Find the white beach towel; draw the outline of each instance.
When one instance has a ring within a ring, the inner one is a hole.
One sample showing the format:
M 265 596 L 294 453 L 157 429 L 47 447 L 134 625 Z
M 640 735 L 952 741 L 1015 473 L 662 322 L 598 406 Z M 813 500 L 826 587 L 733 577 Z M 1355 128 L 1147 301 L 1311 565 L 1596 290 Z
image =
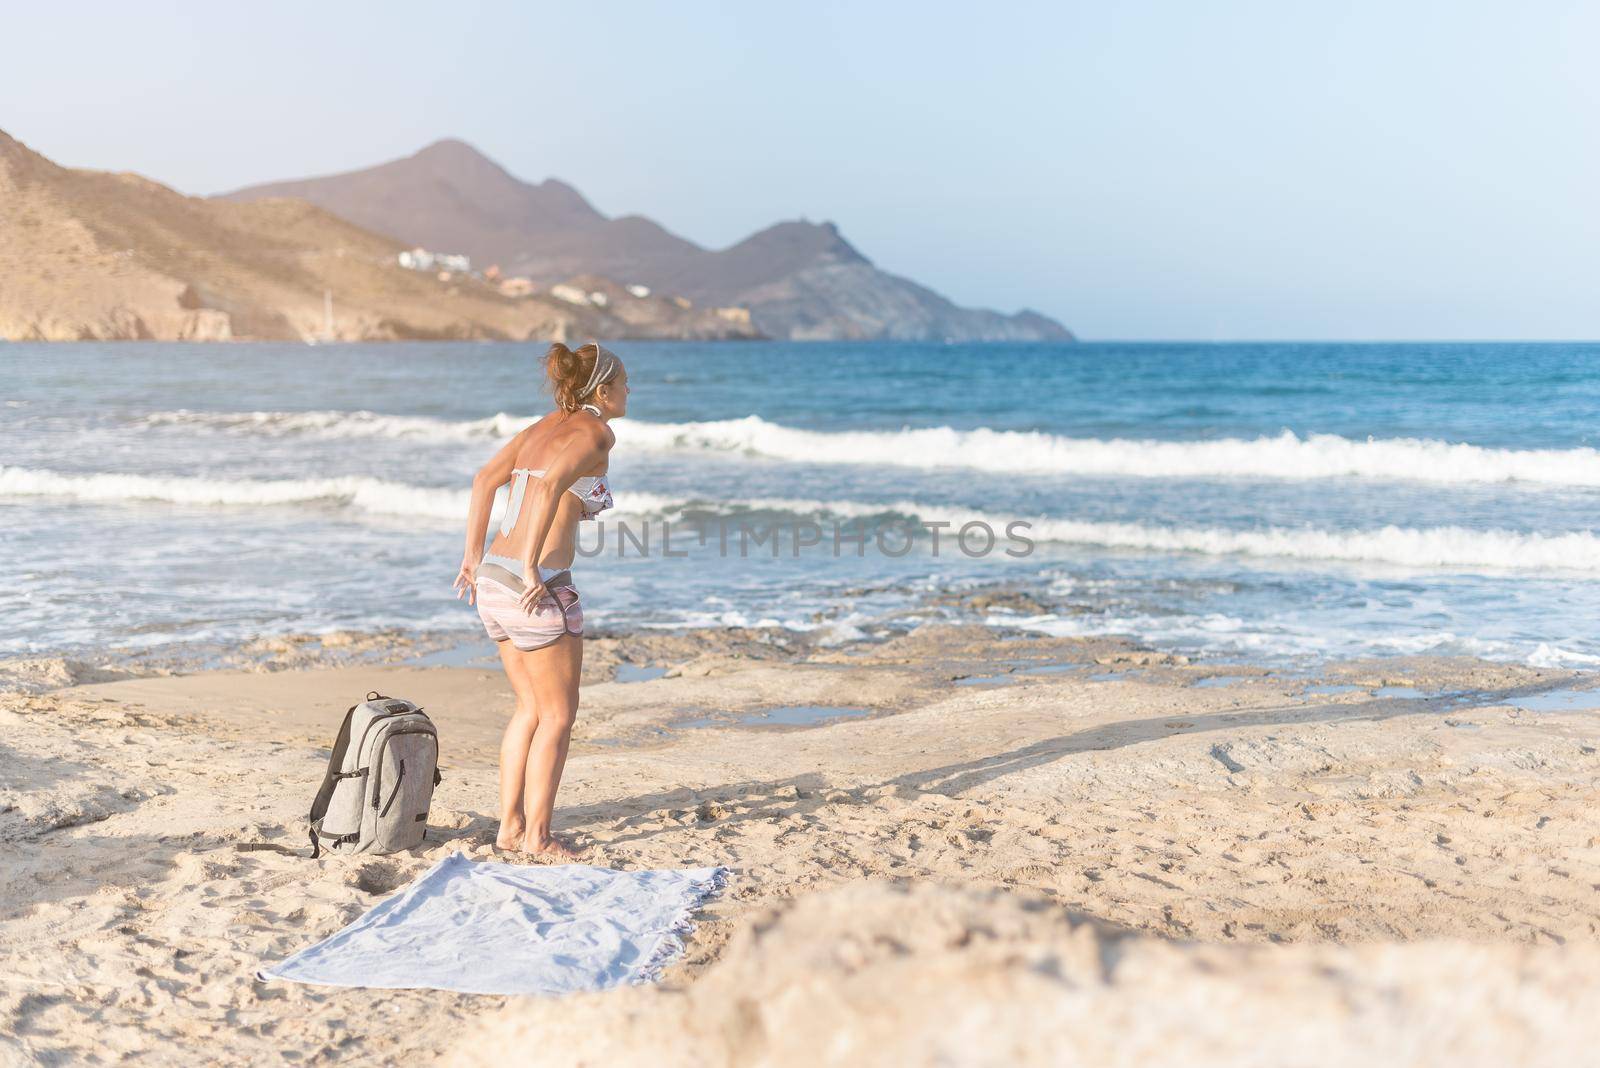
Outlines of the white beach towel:
M 334 935 L 258 973 L 258 977 L 325 985 L 383 988 L 430 988 L 480 994 L 565 994 L 653 980 L 682 950 L 680 935 L 689 929 L 691 912 L 719 890 L 728 872 L 722 868 L 622 871 L 582 865 L 534 866 L 472 861 L 458 851 Z

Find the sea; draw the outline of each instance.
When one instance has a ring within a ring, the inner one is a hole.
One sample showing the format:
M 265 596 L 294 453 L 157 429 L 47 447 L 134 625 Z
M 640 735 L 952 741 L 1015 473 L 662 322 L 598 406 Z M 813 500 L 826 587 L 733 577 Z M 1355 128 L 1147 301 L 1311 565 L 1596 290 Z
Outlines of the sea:
M 1127 635 L 1150 646 L 1214 660 L 1309 666 L 1350 658 L 1442 653 L 1565 668 L 1600 667 L 1600 344 L 924 344 L 617 342 L 633 391 L 610 462 L 617 508 L 583 527 L 575 573 L 593 633 L 726 626 L 802 630 L 825 643 L 884 638 L 935 619 L 1048 635 Z M 446 637 L 493 655 L 472 608 L 452 594 L 472 475 L 512 435 L 550 408 L 537 345 L 492 343 L 226 344 L 0 344 L 0 655 L 175 657 L 277 635 L 389 630 Z

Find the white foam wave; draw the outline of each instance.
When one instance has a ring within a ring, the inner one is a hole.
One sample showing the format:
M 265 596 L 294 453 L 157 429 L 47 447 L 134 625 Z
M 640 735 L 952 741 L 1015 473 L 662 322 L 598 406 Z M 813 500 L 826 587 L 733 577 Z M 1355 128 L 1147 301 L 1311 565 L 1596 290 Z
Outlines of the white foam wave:
M 947 524 L 944 536 L 951 539 L 965 523 L 983 523 L 995 532 L 1000 549 L 1017 544 L 1016 539 L 1114 549 L 1383 564 L 1427 568 L 1600 572 L 1600 539 L 1591 531 L 1545 534 L 1454 527 L 1408 528 L 1395 526 L 1349 531 L 1277 527 L 1247 530 L 1071 520 L 1051 517 L 1008 517 L 905 500 L 883 503 L 782 498 L 761 498 L 724 502 L 707 508 L 787 512 L 799 515 L 856 518 L 894 515 Z M 666 500 L 648 509 L 640 502 L 630 502 L 630 511 L 669 513 L 694 505 Z M 1019 520 L 1029 525 L 1008 537 L 1008 525 Z
M 75 474 L 0 465 L 0 497 L 47 497 L 106 502 L 146 501 L 199 506 L 271 507 L 278 506 L 346 507 L 366 513 L 454 521 L 465 520 L 470 494 L 468 490 L 414 485 L 360 476 L 313 479 L 228 479 L 101 473 Z M 687 504 L 687 500 L 643 493 L 627 493 L 616 514 L 664 515 Z
M 1030 534 L 1044 540 L 1121 549 L 1386 564 L 1422 568 L 1600 572 L 1600 539 L 1588 531 L 1548 535 L 1496 530 L 1473 530 L 1457 527 L 1407 528 L 1393 526 L 1357 531 L 1281 528 L 1234 530 L 1219 528 L 1165 528 L 1131 524 L 1042 520 Z
M 328 439 L 386 438 L 446 442 L 510 437 L 531 423 L 536 417 L 500 413 L 479 420 L 451 421 L 423 416 L 397 416 L 368 411 L 317 410 L 297 412 L 277 411 L 217 412 L 181 410 L 151 413 L 138 420 L 139 425 L 150 427 L 179 427 L 277 437 L 306 436 Z
M 754 417 L 702 423 L 658 424 L 623 421 L 616 424 L 619 443 L 653 449 L 676 449 L 742 453 L 798 462 L 887 465 L 927 469 L 955 467 L 1002 473 L 1160 478 L 1253 478 L 1298 480 L 1342 478 L 1458 483 L 1524 482 L 1555 485 L 1600 487 L 1600 449 L 1508 450 L 1422 439 L 1353 440 L 1334 435 L 1299 436 L 1287 430 L 1276 436 L 1187 442 L 1062 437 L 1039 432 L 953 429 L 948 427 L 886 431 L 819 432 L 786 427 Z
M 1593 669 L 1600 666 L 1600 655 L 1589 654 L 1541 641 L 1532 653 L 1526 657 L 1526 662 L 1536 667 L 1567 669 Z
M 1009 517 L 908 500 L 880 502 L 794 498 L 752 498 L 721 501 L 624 492 L 613 516 L 675 516 L 691 510 L 729 516 L 745 512 L 779 512 L 808 517 L 864 518 L 893 515 L 946 525 L 945 538 L 967 523 L 984 523 L 996 533 L 1000 548 L 1019 545 L 1017 539 L 1126 550 L 1386 564 L 1422 568 L 1600 572 L 1600 539 L 1591 531 L 1545 534 L 1455 527 L 1407 528 L 1394 526 L 1352 531 L 1281 527 L 1244 530 L 1075 520 L 1053 517 Z M 0 496 L 48 496 L 100 501 L 150 500 L 195 505 L 347 507 L 369 513 L 449 520 L 465 518 L 469 491 L 404 484 L 357 476 L 321 479 L 267 480 L 161 477 L 100 473 L 83 475 L 0 466 Z M 1030 525 L 1008 538 L 1008 525 L 1020 520 Z
M 876 431 L 816 431 L 783 426 L 753 415 L 740 419 L 662 424 L 623 419 L 615 424 L 620 445 L 648 450 L 742 454 L 803 463 L 884 465 L 920 469 L 963 468 L 1011 474 L 1144 478 L 1248 478 L 1298 480 L 1346 478 L 1452 484 L 1517 483 L 1600 488 L 1600 450 L 1592 448 L 1516 450 L 1416 438 L 1355 440 L 1328 434 L 1301 436 L 1287 430 L 1275 436 L 1184 442 L 1137 439 L 1072 438 L 1039 432 L 939 427 Z M 460 421 L 359 411 L 257 412 L 202 412 L 183 410 L 148 414 L 141 424 L 282 436 L 302 434 L 326 438 L 393 438 L 443 442 L 506 438 L 529 424 L 534 417 L 500 413 L 483 419 Z
M 267 480 L 153 476 L 108 473 L 68 474 L 54 471 L 0 466 L 0 496 L 40 496 L 104 502 L 147 501 L 206 506 L 278 506 L 289 505 L 346 506 L 373 513 L 441 518 L 465 517 L 468 491 L 417 486 L 364 477 Z

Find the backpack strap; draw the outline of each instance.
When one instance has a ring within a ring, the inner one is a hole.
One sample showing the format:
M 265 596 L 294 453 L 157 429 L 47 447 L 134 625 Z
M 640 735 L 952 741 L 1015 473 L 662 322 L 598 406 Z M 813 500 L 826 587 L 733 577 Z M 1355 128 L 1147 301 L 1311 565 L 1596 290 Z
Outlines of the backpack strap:
M 350 740 L 351 724 L 355 706 L 353 704 L 345 716 L 329 759 L 328 769 L 311 808 L 309 816 L 309 834 L 312 850 L 311 859 L 317 859 L 322 851 L 320 830 L 338 780 L 355 776 L 363 773 L 342 773 L 342 767 Z

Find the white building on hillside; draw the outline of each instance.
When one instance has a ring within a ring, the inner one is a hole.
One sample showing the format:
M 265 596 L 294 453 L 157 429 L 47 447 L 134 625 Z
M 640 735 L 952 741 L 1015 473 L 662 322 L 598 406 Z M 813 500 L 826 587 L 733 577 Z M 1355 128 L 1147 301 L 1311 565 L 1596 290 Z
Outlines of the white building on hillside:
M 397 256 L 398 263 L 402 268 L 424 272 L 441 271 L 456 273 L 468 273 L 470 269 L 470 256 L 463 254 L 438 253 L 419 247 L 399 252 Z
M 590 295 L 578 287 L 562 283 L 550 287 L 549 292 L 551 296 L 569 303 L 582 306 L 591 306 Z

